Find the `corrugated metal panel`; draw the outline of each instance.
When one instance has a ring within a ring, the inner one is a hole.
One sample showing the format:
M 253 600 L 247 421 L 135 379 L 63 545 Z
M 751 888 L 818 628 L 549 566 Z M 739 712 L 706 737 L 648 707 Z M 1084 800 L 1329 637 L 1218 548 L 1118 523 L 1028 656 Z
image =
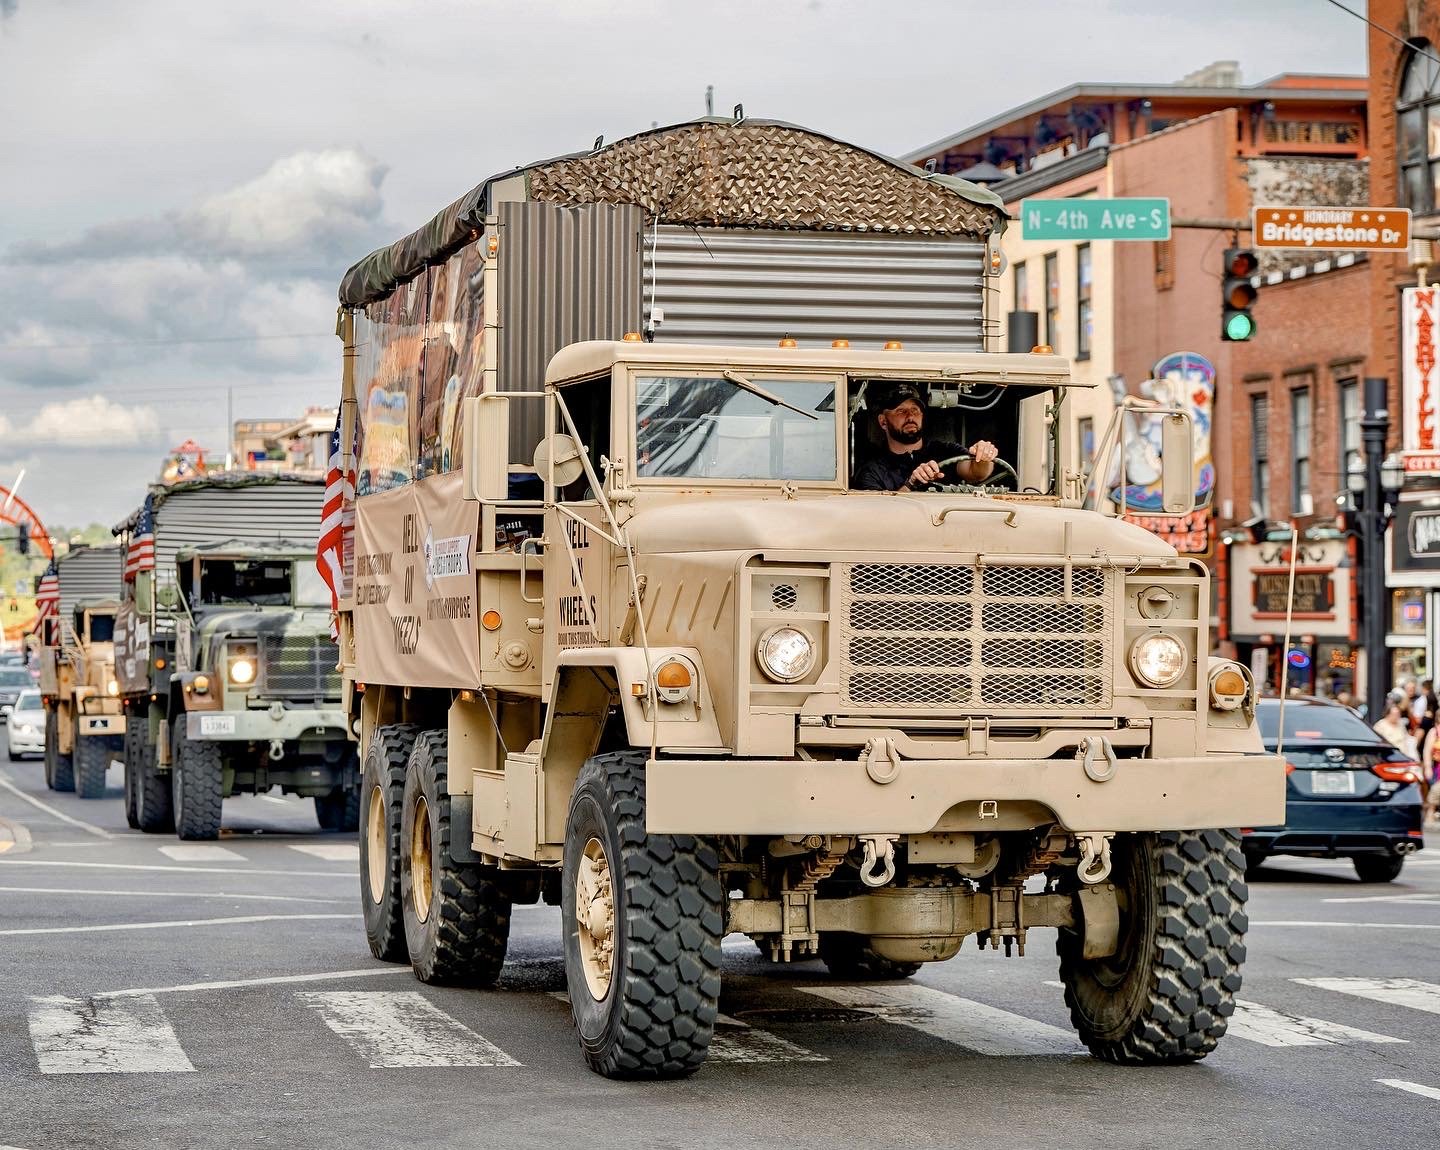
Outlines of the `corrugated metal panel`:
M 500 253 L 498 295 L 499 337 L 497 350 L 498 388 L 503 391 L 541 390 L 548 361 L 562 346 L 589 339 L 616 339 L 640 327 L 640 232 L 644 217 L 638 206 L 598 204 L 570 207 L 518 202 L 499 204 Z M 511 462 L 529 464 L 543 430 L 543 414 L 539 403 L 519 403 L 511 405 Z
M 59 610 L 62 618 L 68 618 L 78 602 L 91 600 L 120 599 L 122 584 L 122 567 L 121 550 L 118 546 L 78 547 L 55 561 L 60 583 L 60 597 Z
M 274 542 L 282 540 L 316 546 L 324 489 L 321 479 L 311 483 L 294 480 L 248 486 L 206 487 L 170 493 L 156 510 L 155 545 L 157 571 L 172 570 L 177 553 L 184 548 L 233 540 L 244 542 Z
M 901 339 L 909 350 L 982 351 L 983 243 L 963 237 L 695 228 L 662 225 L 659 229 L 654 302 L 664 313 L 659 340 L 772 346 L 786 334 L 808 345 L 827 345 L 835 338 L 849 338 L 855 346 L 876 347 L 891 339 Z M 650 251 L 655 237 L 649 228 L 643 233 L 646 256 L 642 289 L 647 317 L 652 303 Z

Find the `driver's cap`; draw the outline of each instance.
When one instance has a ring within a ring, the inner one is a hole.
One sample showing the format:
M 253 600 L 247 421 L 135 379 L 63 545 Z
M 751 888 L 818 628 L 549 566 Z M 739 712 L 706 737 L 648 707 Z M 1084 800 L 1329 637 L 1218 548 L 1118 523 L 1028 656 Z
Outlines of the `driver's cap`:
M 890 385 L 877 393 L 876 411 L 881 412 L 892 410 L 907 401 L 914 401 L 924 409 L 925 402 L 921 389 L 913 383 L 901 382 Z

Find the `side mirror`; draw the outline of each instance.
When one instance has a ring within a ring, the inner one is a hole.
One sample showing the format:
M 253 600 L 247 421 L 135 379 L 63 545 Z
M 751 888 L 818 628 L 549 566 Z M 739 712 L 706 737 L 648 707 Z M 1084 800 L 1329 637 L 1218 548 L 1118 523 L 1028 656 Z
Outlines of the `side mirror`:
M 553 485 L 558 488 L 566 487 L 575 482 L 585 471 L 580 448 L 572 436 L 562 433 L 555 433 L 540 443 L 535 450 L 532 463 L 537 474 L 543 481 L 549 477 L 553 466 Z
M 137 612 L 143 616 L 153 615 L 154 605 L 154 573 L 151 569 L 136 573 L 134 588 L 135 592 L 135 601 Z
M 1164 514 L 1177 516 L 1189 514 L 1194 509 L 1195 491 L 1193 434 L 1190 414 L 1182 412 L 1168 412 L 1161 416 L 1161 461 L 1162 503 Z
M 180 607 L 180 596 L 178 587 L 173 583 L 167 582 L 159 585 L 155 590 L 155 599 L 159 606 L 167 610 L 174 610 Z
M 486 501 L 503 501 L 509 496 L 508 458 L 509 452 L 508 397 L 494 392 L 464 399 L 462 410 L 463 444 L 463 498 Z

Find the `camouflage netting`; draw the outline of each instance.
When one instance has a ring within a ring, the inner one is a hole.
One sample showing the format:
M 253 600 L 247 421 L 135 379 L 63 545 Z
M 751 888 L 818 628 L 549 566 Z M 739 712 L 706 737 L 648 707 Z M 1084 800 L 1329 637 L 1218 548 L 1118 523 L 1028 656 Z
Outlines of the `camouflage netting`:
M 547 161 L 492 178 L 449 206 L 423 228 L 365 258 L 347 272 L 340 287 L 340 304 L 355 308 L 381 299 L 428 267 L 442 262 L 484 231 L 491 184 L 524 173 L 530 199 L 564 205 L 599 203 L 639 205 L 658 222 L 693 226 L 957 235 L 981 239 L 1004 229 L 1003 202 L 991 192 L 951 176 L 935 175 L 802 128 L 768 121 L 703 120 L 639 134 L 593 152 Z

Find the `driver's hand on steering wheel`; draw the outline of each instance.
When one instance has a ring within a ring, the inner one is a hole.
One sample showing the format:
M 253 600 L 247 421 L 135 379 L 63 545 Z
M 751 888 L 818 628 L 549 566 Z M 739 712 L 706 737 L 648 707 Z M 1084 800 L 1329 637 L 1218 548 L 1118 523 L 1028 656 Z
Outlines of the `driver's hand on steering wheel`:
M 903 490 L 918 490 L 929 483 L 937 481 L 943 477 L 943 470 L 939 463 L 932 461 L 926 461 L 919 464 L 914 470 L 903 486 Z
M 993 464 L 998 457 L 998 449 L 993 443 L 983 440 L 978 440 L 969 449 L 970 459 L 958 464 L 956 470 L 960 478 L 971 483 L 981 483 L 989 477 L 994 469 Z
M 969 448 L 969 454 L 975 462 L 986 463 L 994 461 L 998 456 L 998 450 L 994 444 L 987 441 L 979 440 Z

